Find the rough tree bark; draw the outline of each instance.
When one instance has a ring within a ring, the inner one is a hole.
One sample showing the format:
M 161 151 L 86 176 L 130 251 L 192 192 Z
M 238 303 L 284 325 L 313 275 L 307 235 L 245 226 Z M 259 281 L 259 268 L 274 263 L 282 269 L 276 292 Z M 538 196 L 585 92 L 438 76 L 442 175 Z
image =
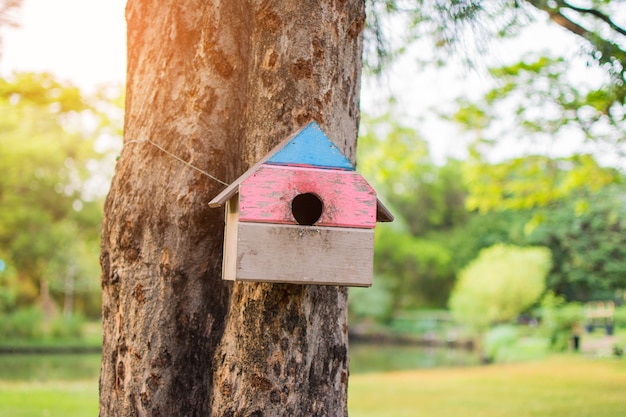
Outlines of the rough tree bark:
M 220 280 L 223 231 L 223 211 L 209 208 L 207 202 L 225 186 L 170 156 L 163 149 L 229 183 L 285 137 L 315 119 L 354 163 L 358 118 L 364 0 L 322 0 L 318 1 L 188 0 L 129 0 L 127 7 L 128 45 L 127 95 L 124 146 L 106 204 L 102 233 L 103 353 L 100 382 L 100 416 L 346 416 L 348 365 L 347 336 L 347 290 L 339 287 L 229 283 Z

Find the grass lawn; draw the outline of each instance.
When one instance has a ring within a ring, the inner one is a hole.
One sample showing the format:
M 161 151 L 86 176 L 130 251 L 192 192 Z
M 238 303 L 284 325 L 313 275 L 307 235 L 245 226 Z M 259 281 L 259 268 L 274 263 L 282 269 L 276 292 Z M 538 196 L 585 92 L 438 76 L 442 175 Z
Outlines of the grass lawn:
M 0 416 L 13 417 L 85 417 L 98 415 L 98 385 L 97 380 L 86 380 L 84 381 L 60 381 L 38 382 L 16 382 L 0 381 Z
M 536 362 L 521 364 L 423 370 L 374 374 L 357 374 L 350 377 L 349 398 L 350 417 L 418 417 L 422 416 L 455 417 L 626 417 L 626 360 L 613 358 L 593 359 L 578 355 L 550 357 Z M 20 381 L 0 380 L 0 417 L 74 417 L 97 416 L 98 404 L 98 383 L 96 378 L 76 380 L 52 379 L 45 381 Z
M 418 417 L 422 416 L 453 417 L 620 417 L 626 416 L 626 361 L 609 358 L 595 359 L 573 356 L 557 356 L 531 363 L 464 368 L 423 370 L 382 374 L 355 375 L 350 378 L 349 407 L 351 417 Z

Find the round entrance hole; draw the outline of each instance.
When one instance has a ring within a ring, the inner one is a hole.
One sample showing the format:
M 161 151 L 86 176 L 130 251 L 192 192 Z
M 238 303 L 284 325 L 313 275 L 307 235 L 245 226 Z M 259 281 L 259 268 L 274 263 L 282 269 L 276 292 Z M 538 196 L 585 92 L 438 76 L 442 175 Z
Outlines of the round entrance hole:
M 292 201 L 291 205 L 293 217 L 301 225 L 312 225 L 316 223 L 322 215 L 323 207 L 321 199 L 316 195 L 312 193 L 304 193 L 296 196 Z

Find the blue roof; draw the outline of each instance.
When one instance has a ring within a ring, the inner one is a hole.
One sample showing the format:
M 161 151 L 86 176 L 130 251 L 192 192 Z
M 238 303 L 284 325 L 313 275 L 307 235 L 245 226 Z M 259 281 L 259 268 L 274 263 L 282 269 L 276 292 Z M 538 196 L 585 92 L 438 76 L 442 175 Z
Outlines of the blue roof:
M 313 166 L 317 167 L 326 168 L 348 170 L 355 170 L 354 166 L 350 162 L 337 147 L 325 134 L 316 122 L 312 122 L 303 129 L 286 144 L 269 158 L 265 163 L 279 165 Z

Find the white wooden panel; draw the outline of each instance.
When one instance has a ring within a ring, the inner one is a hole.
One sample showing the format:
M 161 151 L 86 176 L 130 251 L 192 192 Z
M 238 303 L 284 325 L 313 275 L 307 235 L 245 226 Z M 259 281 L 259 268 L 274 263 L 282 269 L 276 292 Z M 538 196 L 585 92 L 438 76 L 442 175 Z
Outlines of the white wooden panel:
M 237 244 L 238 223 L 239 213 L 238 194 L 234 194 L 226 203 L 225 212 L 225 231 L 223 257 L 222 274 L 222 279 L 227 280 L 235 280 L 236 272 Z
M 255 281 L 310 284 L 359 286 L 369 287 L 372 283 L 374 236 L 374 229 L 360 229 L 290 225 L 279 225 L 241 222 L 238 227 L 237 246 L 236 279 L 244 281 Z

